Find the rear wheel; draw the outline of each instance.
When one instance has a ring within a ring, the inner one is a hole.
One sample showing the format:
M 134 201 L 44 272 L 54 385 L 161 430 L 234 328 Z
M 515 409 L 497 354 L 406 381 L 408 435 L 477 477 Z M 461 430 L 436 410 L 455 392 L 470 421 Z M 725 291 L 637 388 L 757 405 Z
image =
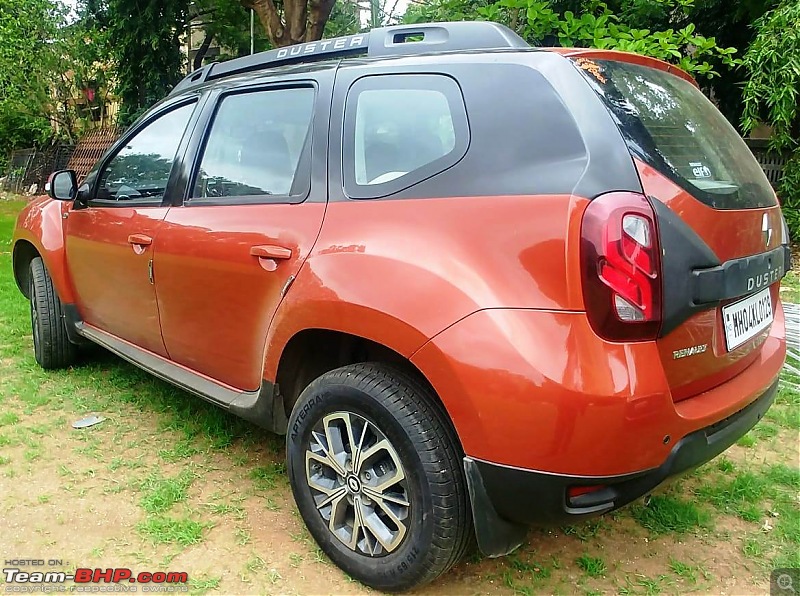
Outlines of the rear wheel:
M 67 367 L 74 362 L 77 350 L 77 346 L 69 341 L 61 302 L 54 288 L 51 277 L 47 271 L 41 258 L 37 257 L 31 261 L 29 273 L 29 292 L 32 329 L 35 359 L 40 366 L 45 369 L 54 369 Z
M 415 379 L 395 369 L 377 364 L 364 363 L 346 366 L 322 375 L 304 390 L 292 412 L 287 435 L 287 457 L 291 485 L 301 515 L 321 549 L 349 575 L 374 588 L 393 591 L 404 590 L 431 581 L 449 569 L 461 557 L 471 537 L 472 527 L 460 450 L 455 434 L 441 409 L 425 387 Z

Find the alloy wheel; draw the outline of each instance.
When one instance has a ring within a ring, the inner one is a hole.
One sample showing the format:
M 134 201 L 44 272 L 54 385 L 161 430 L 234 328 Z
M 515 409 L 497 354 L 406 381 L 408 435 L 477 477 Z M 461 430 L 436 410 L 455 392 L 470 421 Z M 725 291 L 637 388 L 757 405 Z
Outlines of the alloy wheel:
M 318 511 L 334 536 L 354 552 L 373 557 L 385 555 L 397 549 L 407 532 L 411 509 L 406 474 L 396 449 L 377 426 L 360 415 L 348 412 L 337 412 L 326 415 L 314 427 L 306 450 L 305 463 L 306 479 Z

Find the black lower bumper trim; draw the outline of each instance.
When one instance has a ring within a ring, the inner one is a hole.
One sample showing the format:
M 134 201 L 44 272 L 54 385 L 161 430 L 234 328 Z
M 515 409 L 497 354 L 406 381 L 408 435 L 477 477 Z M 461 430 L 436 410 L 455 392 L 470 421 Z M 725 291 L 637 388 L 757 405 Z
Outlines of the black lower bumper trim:
M 508 552 L 507 547 L 518 540 L 521 529 L 528 525 L 542 526 L 568 524 L 605 513 L 623 506 L 648 493 L 669 478 L 701 465 L 721 453 L 751 429 L 764 415 L 774 400 L 778 384 L 777 380 L 756 400 L 743 409 L 723 420 L 683 437 L 675 446 L 661 466 L 640 472 L 610 477 L 598 477 L 563 475 L 516 468 L 465 458 L 465 469 L 472 499 L 473 514 L 479 546 L 484 554 L 497 556 Z M 600 490 L 595 490 L 567 500 L 567 488 L 581 486 L 605 486 Z

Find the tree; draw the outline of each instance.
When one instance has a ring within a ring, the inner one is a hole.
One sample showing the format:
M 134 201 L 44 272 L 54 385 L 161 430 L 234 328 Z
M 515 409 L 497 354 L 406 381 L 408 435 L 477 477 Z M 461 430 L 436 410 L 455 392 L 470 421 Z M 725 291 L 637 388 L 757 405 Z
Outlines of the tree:
M 7 154 L 17 148 L 30 146 L 46 140 L 51 134 L 50 120 L 46 113 L 46 106 L 41 104 L 39 90 L 30 91 L 29 80 L 39 87 L 47 88 L 37 80 L 46 74 L 45 65 L 48 49 L 45 42 L 55 34 L 57 15 L 47 0 L 22 0 L 9 5 L 5 3 L 0 11 L 0 165 L 4 165 Z M 51 103 L 48 97 L 46 105 Z
M 427 3 L 413 6 L 406 14 L 405 22 L 421 22 L 431 20 L 463 20 L 478 19 L 495 21 L 508 25 L 533 45 L 554 45 L 622 50 L 656 57 L 676 64 L 693 75 L 711 78 L 718 76 L 715 63 L 734 65 L 736 49 L 719 47 L 714 38 L 698 34 L 694 23 L 688 22 L 680 29 L 669 27 L 659 30 L 634 27 L 624 20 L 621 12 L 617 12 L 604 2 L 597 0 L 483 0 L 475 3 L 465 0 L 432 0 Z M 685 15 L 695 0 L 655 0 L 666 12 Z M 623 10 L 627 2 L 618 3 Z M 569 8 L 579 9 L 578 14 Z
M 77 101 L 83 91 L 92 96 L 89 102 L 99 106 L 107 90 L 102 37 L 91 27 L 80 21 L 67 24 L 65 6 L 48 0 L 17 0 L 9 6 L 4 5 L 0 13 L 0 151 L 4 156 L 10 149 L 44 143 L 51 136 L 59 136 L 74 141 L 91 120 L 90 113 L 82 109 L 84 102 Z
M 273 47 L 281 47 L 321 39 L 336 0 L 283 0 L 279 2 L 272 0 L 239 0 L 245 8 L 254 10 L 264 28 Z
M 330 16 L 325 27 L 325 37 L 336 37 L 358 33 L 362 29 L 361 20 L 361 13 L 359 5 L 355 1 L 349 0 L 342 0 L 335 3 Z
M 165 96 L 184 75 L 184 61 L 179 37 L 184 33 L 188 8 L 186 0 L 108 0 L 107 7 L 95 6 L 97 20 L 106 28 L 108 36 L 114 42 L 109 44 L 110 56 L 114 63 L 116 78 L 115 92 L 121 101 L 119 120 L 122 125 L 129 124 L 151 105 Z
M 744 112 L 742 124 L 746 132 L 751 132 L 761 121 L 770 125 L 773 130 L 770 142 L 773 151 L 789 154 L 790 158 L 785 167 L 783 180 L 779 190 L 783 203 L 783 209 L 794 240 L 800 239 L 800 109 L 797 104 L 800 94 L 800 0 L 783 0 L 776 9 L 768 13 L 756 22 L 757 35 L 744 57 L 744 67 L 748 76 L 744 89 Z
M 194 0 L 190 5 L 188 20 L 190 24 L 198 30 L 202 30 L 203 42 L 194 59 L 192 69 L 199 68 L 205 56 L 204 46 L 210 47 L 213 41 L 219 47 L 222 53 L 215 59 L 224 60 L 239 57 L 250 53 L 250 11 L 245 9 L 240 3 L 226 0 Z M 255 27 L 253 48 L 255 52 L 271 49 L 270 43 L 261 25 Z M 193 32 L 192 36 L 199 35 Z
M 681 29 L 692 23 L 698 34 L 715 39 L 720 47 L 733 47 L 737 49 L 737 56 L 743 55 L 755 36 L 754 22 L 777 4 L 777 0 L 739 0 L 735 2 L 728 0 L 694 0 L 682 3 L 680 11 L 670 7 L 670 2 L 647 0 L 613 0 L 609 5 L 618 9 L 622 21 L 633 27 L 654 30 Z M 736 125 L 740 122 L 743 108 L 742 91 L 746 77 L 744 69 L 738 68 L 737 63 L 726 63 L 710 55 L 708 59 L 720 76 L 700 81 L 704 91 L 711 96 L 728 119 Z

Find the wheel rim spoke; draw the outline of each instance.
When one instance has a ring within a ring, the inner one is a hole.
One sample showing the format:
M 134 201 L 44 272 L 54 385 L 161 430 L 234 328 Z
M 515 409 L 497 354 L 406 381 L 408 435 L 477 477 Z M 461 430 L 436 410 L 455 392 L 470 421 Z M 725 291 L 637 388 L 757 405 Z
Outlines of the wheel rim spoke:
M 387 493 L 382 493 L 368 487 L 364 487 L 364 493 L 372 499 L 378 501 L 386 501 L 404 507 L 409 507 L 410 503 L 407 499 L 399 495 L 395 495 Z
M 345 496 L 347 491 L 343 486 L 338 489 L 336 489 L 330 492 L 328 497 L 326 498 L 317 505 L 317 509 L 320 509 L 328 505 L 332 505 L 333 501 L 341 498 Z
M 336 419 L 342 419 L 338 416 L 332 415 L 324 418 L 324 431 L 327 444 L 327 451 L 332 460 L 336 462 L 343 474 L 345 471 L 345 464 L 347 457 L 347 453 L 345 449 L 344 438 L 341 432 L 341 428 L 337 425 L 331 423 Z
M 405 471 L 397 451 L 378 427 L 361 416 L 350 412 L 335 412 L 325 416 L 313 427 L 306 453 L 306 477 L 317 509 L 333 535 L 351 550 L 370 557 L 383 556 L 397 549 L 407 533 L 412 503 L 408 496 Z
M 380 509 L 386 514 L 396 527 L 394 531 L 383 521 L 376 511 L 366 518 L 369 524 L 369 528 L 375 537 L 388 552 L 392 552 L 402 540 L 406 532 L 406 526 L 395 514 L 380 501 L 378 501 Z
M 354 443 L 355 446 L 353 456 L 353 467 L 356 474 L 360 473 L 362 458 L 363 445 L 369 426 L 369 422 L 364 421 L 357 444 Z
M 345 475 L 345 469 L 330 450 L 328 446 L 330 443 L 326 441 L 326 437 L 318 433 L 312 432 L 312 443 L 311 450 L 307 451 L 307 461 L 310 456 L 318 460 L 321 464 L 326 465 L 333 469 L 338 474 Z

